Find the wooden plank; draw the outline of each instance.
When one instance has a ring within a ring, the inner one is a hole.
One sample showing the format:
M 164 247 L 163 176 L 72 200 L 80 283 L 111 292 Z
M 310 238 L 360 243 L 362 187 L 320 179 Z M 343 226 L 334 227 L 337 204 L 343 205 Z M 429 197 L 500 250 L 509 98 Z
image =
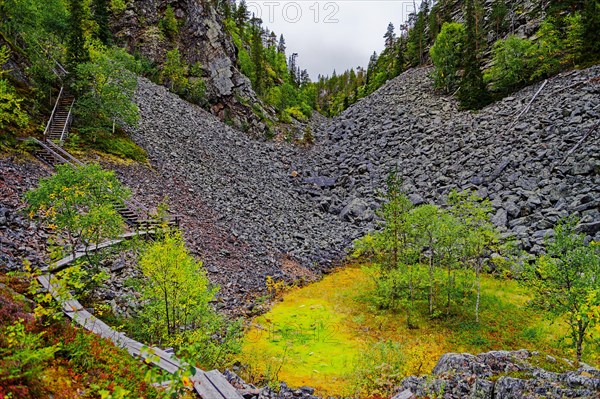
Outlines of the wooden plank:
M 66 313 L 78 311 L 83 309 L 82 305 L 77 301 L 69 294 L 60 295 L 60 288 L 58 285 L 51 282 L 52 275 L 41 275 L 43 276 L 38 276 L 38 280 L 43 287 L 47 290 L 62 307 Z
M 223 396 L 210 381 L 206 375 L 203 371 L 199 371 L 190 379 L 194 384 L 194 388 L 199 395 L 203 399 L 229 399 L 223 397 Z
M 212 370 L 205 373 L 208 379 L 213 385 L 221 394 L 226 399 L 244 399 L 237 389 L 234 388 L 225 378 L 218 370 Z

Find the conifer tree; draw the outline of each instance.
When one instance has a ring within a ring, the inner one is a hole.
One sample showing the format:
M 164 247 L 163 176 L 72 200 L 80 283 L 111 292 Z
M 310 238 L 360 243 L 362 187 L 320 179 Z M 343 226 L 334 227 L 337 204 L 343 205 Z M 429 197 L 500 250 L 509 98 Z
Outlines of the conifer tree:
M 265 58 L 264 49 L 262 42 L 262 33 L 260 24 L 263 22 L 258 18 L 253 17 L 251 20 L 251 53 L 254 76 L 253 87 L 257 93 L 262 94 L 264 90 L 265 80 L 265 73 L 264 62 Z
M 298 78 L 297 71 L 297 61 L 298 53 L 293 53 L 288 59 L 288 65 L 290 76 L 290 80 L 293 85 L 298 86 L 299 76 Z
M 462 107 L 469 109 L 479 109 L 487 104 L 489 96 L 483 80 L 483 75 L 481 71 L 477 54 L 477 45 L 476 22 L 474 0 L 466 0 L 465 9 L 465 32 L 464 71 L 460 89 L 458 95 Z
M 384 37 L 385 41 L 385 48 L 388 49 L 392 49 L 394 45 L 396 37 L 394 30 L 394 25 L 390 22 L 388 25 L 387 30 L 383 37 Z
M 506 17 L 508 13 L 508 8 L 504 0 L 495 0 L 492 5 L 490 18 L 493 26 L 496 38 L 500 38 L 500 32 L 504 29 L 506 22 Z
M 586 0 L 584 6 L 582 16 L 584 49 L 583 53 L 586 57 L 588 59 L 583 61 L 596 61 L 600 60 L 600 0 Z
M 397 76 L 404 71 L 404 66 L 406 61 L 405 56 L 405 45 L 403 37 L 400 37 L 397 42 L 396 47 L 395 75 Z
M 111 35 L 109 24 L 109 0 L 94 0 L 93 5 L 94 9 L 93 20 L 97 23 L 98 27 L 97 36 L 100 41 L 105 44 L 109 44 L 110 39 Z
M 426 21 L 429 11 L 429 2 L 424 0 L 421 4 L 420 11 L 415 15 L 411 15 L 410 19 L 412 23 L 412 29 L 409 30 L 407 47 L 408 51 L 408 60 L 411 66 L 421 65 L 425 62 L 424 55 L 424 50 L 427 42 L 426 29 Z
M 69 0 L 70 23 L 67 47 L 67 59 L 68 65 L 71 70 L 75 70 L 75 67 L 79 64 L 85 62 L 89 59 L 89 55 L 85 46 L 85 42 L 83 26 L 84 12 L 84 8 L 82 0 Z
M 285 54 L 286 49 L 285 40 L 282 34 L 281 33 L 279 40 L 279 41 L 277 49 L 278 53 L 283 54 Z
M 366 77 L 366 84 L 368 85 L 370 82 L 376 67 L 377 66 L 378 56 L 376 52 L 373 52 L 373 53 L 370 58 L 368 65 Z
M 238 27 L 242 27 L 248 20 L 249 16 L 249 12 L 247 8 L 246 2 L 245 0 L 241 0 L 235 12 L 235 21 Z

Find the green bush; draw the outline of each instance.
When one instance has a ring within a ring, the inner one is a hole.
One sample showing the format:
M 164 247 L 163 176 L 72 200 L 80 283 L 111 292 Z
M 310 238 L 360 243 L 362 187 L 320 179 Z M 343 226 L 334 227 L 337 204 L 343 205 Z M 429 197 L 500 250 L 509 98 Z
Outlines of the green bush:
M 391 341 L 381 341 L 374 345 L 369 347 L 361 356 L 357 363 L 353 378 L 356 391 L 363 394 L 368 393 L 373 397 L 389 397 L 393 395 L 394 391 L 406 374 L 405 359 L 401 345 L 399 343 Z
M 201 262 L 196 261 L 184 247 L 183 239 L 179 231 L 165 233 L 163 237 L 147 247 L 140 258 L 139 265 L 145 282 L 140 284 L 143 305 L 136 321 L 138 328 L 135 334 L 149 343 L 172 346 L 176 348 L 178 354 L 194 365 L 198 364 L 204 367 L 214 367 L 226 361 L 229 354 L 239 351 L 239 342 L 241 327 L 239 323 L 228 324 L 223 317 L 214 310 L 211 304 L 218 289 L 210 283 Z
M 25 327 L 24 320 L 22 319 L 13 324 L 0 329 L 0 363 L 0 381 L 9 383 L 17 381 L 26 382 L 32 382 L 36 380 L 45 368 L 45 363 L 54 358 L 54 354 L 60 349 L 60 345 L 45 346 L 42 338 L 43 333 L 37 333 L 28 332 Z
M 13 125 L 20 128 L 27 126 L 29 122 L 29 117 L 21 108 L 22 99 L 17 96 L 14 89 L 7 80 L 2 78 L 6 71 L 4 70 L 0 70 L 0 129 L 5 129 L 8 125 Z M 9 50 L 3 45 L 0 49 L 0 65 L 5 64 L 9 58 Z
M 447 94 L 455 91 L 458 87 L 460 80 L 457 74 L 462 62 L 465 36 L 465 30 L 463 25 L 458 23 L 444 23 L 440 32 L 430 50 L 432 61 L 435 67 L 434 76 L 435 87 L 444 90 Z
M 173 39 L 178 35 L 179 29 L 178 22 L 175 16 L 174 11 L 171 5 L 169 4 L 166 9 L 163 19 L 159 22 L 159 26 L 161 30 L 168 38 Z
M 72 85 L 74 90 L 80 94 L 75 104 L 74 113 L 78 117 L 77 124 L 79 131 L 92 139 L 104 134 L 111 134 L 115 126 L 123 127 L 136 125 L 140 117 L 138 108 L 133 99 L 137 84 L 137 78 L 135 71 L 139 66 L 138 62 L 131 56 L 120 49 L 96 46 L 90 48 L 90 62 L 82 63 L 77 66 L 76 79 Z
M 529 58 L 534 45 L 530 40 L 518 38 L 517 36 L 512 35 L 505 39 L 497 41 L 492 48 L 493 66 L 485 73 L 484 78 L 486 83 L 490 84 L 492 90 L 496 92 L 503 93 L 509 92 L 519 88 L 528 83 L 531 75 L 535 69 L 533 63 Z
M 176 94 L 189 101 L 203 106 L 206 102 L 206 87 L 202 75 L 202 67 L 200 63 L 189 66 L 183 58 L 177 48 L 167 52 L 166 59 L 160 74 L 160 81 Z
M 484 74 L 485 81 L 490 84 L 492 90 L 500 94 L 511 92 L 537 80 L 550 77 L 569 67 L 574 67 L 583 54 L 583 27 L 581 15 L 577 13 L 565 17 L 562 21 L 555 21 L 552 17 L 544 20 L 537 31 L 535 40 L 522 39 L 514 36 L 496 42 L 492 48 L 493 66 Z

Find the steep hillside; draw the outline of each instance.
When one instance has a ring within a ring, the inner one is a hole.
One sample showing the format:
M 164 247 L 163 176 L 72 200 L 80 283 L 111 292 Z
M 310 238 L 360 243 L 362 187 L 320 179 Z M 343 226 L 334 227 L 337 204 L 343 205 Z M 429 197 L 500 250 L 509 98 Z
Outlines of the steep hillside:
M 304 166 L 309 171 L 337 182 L 321 190 L 316 203 L 330 202 L 329 211 L 347 220 L 361 225 L 371 217 L 369 210 L 377 205 L 376 189 L 381 188 L 386 174 L 396 169 L 404 180 L 404 188 L 414 203 L 439 202 L 452 189 L 476 189 L 480 195 L 491 199 L 495 209 L 494 221 L 497 226 L 516 235 L 527 249 L 540 250 L 538 246 L 553 224 L 562 216 L 576 211 L 582 217 L 583 229 L 593 236 L 600 231 L 599 195 L 600 191 L 600 149 L 597 128 L 600 117 L 600 99 L 599 67 L 562 74 L 549 81 L 532 104 L 529 110 L 519 117 L 541 85 L 532 86 L 476 113 L 458 111 L 456 102 L 451 98 L 433 94 L 428 68 L 410 70 L 387 84 L 374 94 L 358 103 L 333 120 L 327 129 L 328 139 L 314 151 L 315 156 Z
M 316 262 L 321 267 L 327 266 L 332 259 L 340 259 L 343 255 L 343 250 L 352 239 L 358 237 L 358 231 L 355 226 L 346 224 L 335 215 L 324 213 L 313 203 L 310 191 L 299 186 L 305 176 L 298 173 L 298 165 L 307 155 L 303 149 L 283 143 L 262 143 L 248 138 L 245 133 L 232 129 L 207 112 L 180 99 L 163 88 L 141 79 L 137 95 L 142 117 L 140 127 L 133 132 L 134 139 L 146 149 L 154 166 L 170 179 L 175 178 L 189 183 L 197 196 L 214 208 L 222 224 L 226 226 L 235 237 L 250 244 L 265 261 L 286 254 L 300 261 L 304 267 L 312 267 Z

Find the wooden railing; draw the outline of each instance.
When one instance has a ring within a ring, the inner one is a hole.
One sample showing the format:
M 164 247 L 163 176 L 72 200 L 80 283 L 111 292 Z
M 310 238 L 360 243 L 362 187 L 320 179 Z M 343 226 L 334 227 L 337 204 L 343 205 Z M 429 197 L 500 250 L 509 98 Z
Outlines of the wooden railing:
M 50 140 L 49 140 L 44 143 L 45 144 L 49 147 L 54 150 L 58 153 L 62 154 L 64 158 L 68 159 L 71 162 L 67 162 L 70 164 L 79 166 L 83 166 L 85 164 L 79 160 L 66 151 L 61 147 Z
M 45 141 L 47 138 L 47 134 L 50 127 L 54 118 L 55 113 L 60 101 L 64 88 L 65 87 L 61 87 L 59 94 L 57 98 L 50 117 L 47 124 L 43 134 Z
M 72 117 L 72 109 L 75 101 L 73 100 L 70 105 L 68 114 L 63 127 L 59 141 L 61 144 L 64 143 L 65 138 L 65 134 L 67 133 L 70 128 Z

